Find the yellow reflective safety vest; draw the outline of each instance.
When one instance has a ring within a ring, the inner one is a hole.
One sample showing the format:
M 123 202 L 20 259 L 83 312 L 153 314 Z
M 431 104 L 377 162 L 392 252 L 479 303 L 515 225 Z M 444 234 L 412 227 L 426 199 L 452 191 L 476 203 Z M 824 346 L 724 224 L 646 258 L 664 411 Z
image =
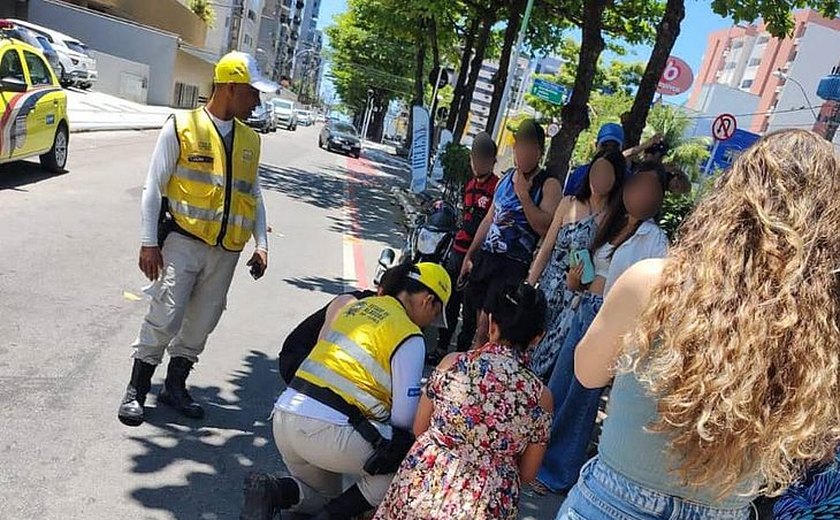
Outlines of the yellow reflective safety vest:
M 392 296 L 366 298 L 348 306 L 339 314 L 325 338 L 319 341 L 297 371 L 296 377 L 318 387 L 327 388 L 361 411 L 369 419 L 382 422 L 389 420 L 392 407 L 392 389 L 391 358 L 398 348 L 409 338 L 422 335 L 420 328 L 410 320 L 401 303 Z
M 260 151 L 260 138 L 254 131 L 238 120 L 234 118 L 232 147 L 228 152 L 222 138 L 206 110 L 202 108 L 173 116 L 180 145 L 180 153 L 176 170 L 171 176 L 166 193 L 171 214 L 179 231 L 198 239 L 211 246 L 218 245 L 229 251 L 241 251 L 253 234 L 257 201 L 253 194 L 254 183 L 258 182 L 258 170 Z

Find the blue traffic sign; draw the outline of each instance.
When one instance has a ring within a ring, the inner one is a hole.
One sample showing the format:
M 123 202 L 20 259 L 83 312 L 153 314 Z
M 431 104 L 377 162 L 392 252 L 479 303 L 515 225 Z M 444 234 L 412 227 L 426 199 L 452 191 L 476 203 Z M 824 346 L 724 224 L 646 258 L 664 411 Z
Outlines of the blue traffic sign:
M 531 94 L 550 103 L 558 105 L 563 104 L 567 94 L 567 89 L 561 85 L 553 83 L 543 79 L 535 78 L 531 90 Z
M 724 141 L 717 141 L 711 148 L 711 157 L 702 165 L 702 170 L 708 173 L 715 169 L 728 169 L 741 153 L 757 141 L 760 137 L 759 135 L 742 129 L 736 129 L 730 138 Z

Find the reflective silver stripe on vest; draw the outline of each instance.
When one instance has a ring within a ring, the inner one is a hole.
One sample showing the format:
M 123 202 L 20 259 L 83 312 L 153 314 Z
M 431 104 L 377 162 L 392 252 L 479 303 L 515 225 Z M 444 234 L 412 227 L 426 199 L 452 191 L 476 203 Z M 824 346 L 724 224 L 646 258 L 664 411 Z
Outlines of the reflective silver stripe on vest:
M 229 225 L 237 226 L 245 230 L 253 231 L 254 227 L 254 221 L 244 216 L 240 215 L 230 215 L 228 221 Z
M 243 180 L 235 180 L 233 184 L 234 188 L 241 193 L 251 195 L 253 187 L 253 183 Z
M 183 166 L 177 166 L 174 176 L 195 182 L 211 185 L 217 187 L 223 188 L 225 184 L 224 176 L 217 175 L 210 172 L 205 172 L 188 168 Z
M 328 333 L 324 339 L 326 341 L 335 344 L 349 354 L 366 368 L 374 378 L 379 386 L 385 389 L 390 393 L 392 389 L 391 381 L 391 377 L 371 355 L 360 346 L 345 335 L 333 330 Z
M 378 420 L 387 420 L 390 416 L 390 411 L 386 404 L 380 401 L 375 397 L 359 389 L 356 385 L 339 374 L 331 370 L 317 362 L 307 358 L 303 362 L 300 367 L 301 370 L 317 377 L 333 387 L 352 397 L 360 403 Z
M 210 221 L 222 221 L 223 210 L 199 208 L 188 204 L 182 201 L 174 200 L 169 200 L 169 206 L 174 213 L 201 220 Z

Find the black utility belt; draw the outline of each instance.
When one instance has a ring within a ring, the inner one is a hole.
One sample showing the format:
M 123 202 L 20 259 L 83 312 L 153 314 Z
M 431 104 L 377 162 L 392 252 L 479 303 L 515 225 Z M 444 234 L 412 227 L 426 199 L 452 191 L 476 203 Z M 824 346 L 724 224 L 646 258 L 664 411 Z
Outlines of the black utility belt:
M 328 388 L 316 385 L 299 377 L 294 377 L 288 386 L 299 392 L 347 416 L 350 423 L 359 434 L 375 448 L 387 441 L 364 415 L 358 407 L 349 403 L 338 394 Z

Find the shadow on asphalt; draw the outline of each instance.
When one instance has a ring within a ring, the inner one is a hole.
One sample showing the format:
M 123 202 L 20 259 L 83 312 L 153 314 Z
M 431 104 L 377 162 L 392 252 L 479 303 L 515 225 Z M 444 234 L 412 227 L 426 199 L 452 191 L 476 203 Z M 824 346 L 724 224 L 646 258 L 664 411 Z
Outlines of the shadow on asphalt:
M 390 192 L 391 188 L 405 183 L 401 178 L 384 172 L 376 162 L 371 165 L 386 175 L 372 174 L 333 167 L 325 168 L 314 171 L 308 171 L 297 168 L 262 165 L 259 171 L 262 189 L 280 192 L 293 199 L 319 208 L 338 211 L 345 207 L 348 194 L 355 212 L 355 223 L 348 221 L 345 214 L 329 217 L 332 222 L 331 231 L 342 233 L 347 232 L 355 238 L 382 242 L 397 248 L 401 246 L 401 229 L 397 229 L 395 224 L 400 218 L 399 211 Z M 349 176 L 350 180 L 345 180 L 344 176 Z
M 66 174 L 67 171 L 57 174 L 46 171 L 38 162 L 19 161 L 0 165 L 0 190 L 4 190 L 9 189 L 23 191 L 23 187 Z
M 283 281 L 288 284 L 300 289 L 325 293 L 331 295 L 339 295 L 346 292 L 348 285 L 356 283 L 355 281 L 341 278 L 332 279 L 321 277 L 312 276 L 308 277 L 285 279 Z
M 221 396 L 219 387 L 190 387 L 191 395 L 204 406 L 207 416 L 200 422 L 180 417 L 166 406 L 148 407 L 147 422 L 159 431 L 130 437 L 146 450 L 133 459 L 133 473 L 165 473 L 172 467 L 187 465 L 191 468 L 184 483 L 133 489 L 131 496 L 149 510 L 167 511 L 177 520 L 217 520 L 238 518 L 241 511 L 243 479 L 251 471 L 277 472 L 283 469 L 275 446 L 268 417 L 274 398 L 278 395 L 281 386 L 276 359 L 252 350 L 229 381 L 236 387 L 232 398 Z M 155 405 L 155 397 L 149 397 L 150 404 Z M 171 473 L 165 480 L 172 482 Z M 156 396 L 159 388 L 151 392 Z

